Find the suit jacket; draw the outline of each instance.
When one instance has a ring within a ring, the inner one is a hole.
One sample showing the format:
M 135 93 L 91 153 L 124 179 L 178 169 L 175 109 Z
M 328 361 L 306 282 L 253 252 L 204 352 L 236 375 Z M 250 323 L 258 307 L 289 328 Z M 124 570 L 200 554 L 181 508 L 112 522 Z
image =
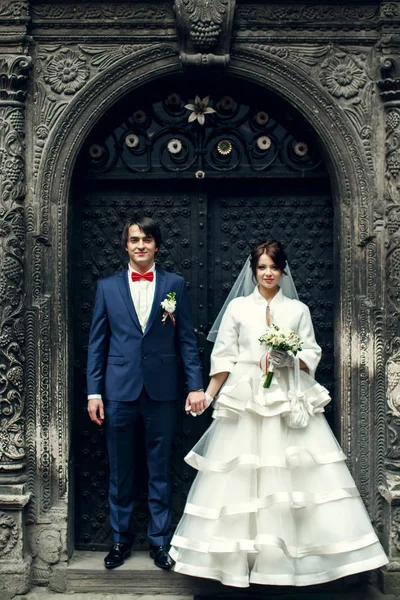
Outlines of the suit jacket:
M 144 386 L 150 397 L 154 400 L 164 401 L 177 400 L 180 396 L 178 372 L 178 352 L 182 359 L 187 380 L 189 391 L 204 387 L 196 338 L 190 312 L 189 302 L 184 279 L 177 275 L 156 269 L 156 285 L 152 307 L 146 327 L 143 333 L 136 313 L 129 289 L 127 269 L 110 277 L 98 281 L 88 348 L 87 381 L 88 394 L 102 394 L 103 398 L 114 401 L 133 401 L 138 398 Z M 169 292 L 176 292 L 175 326 L 169 316 L 163 325 L 161 303 Z

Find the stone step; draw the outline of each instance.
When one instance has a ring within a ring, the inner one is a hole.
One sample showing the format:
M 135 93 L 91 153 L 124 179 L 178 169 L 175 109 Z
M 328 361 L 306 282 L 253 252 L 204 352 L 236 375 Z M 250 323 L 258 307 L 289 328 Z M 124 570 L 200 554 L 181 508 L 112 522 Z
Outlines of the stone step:
M 143 551 L 133 552 L 121 567 L 111 570 L 105 570 L 103 562 L 105 553 L 95 552 L 84 552 L 76 551 L 62 575 L 64 582 L 60 581 L 60 576 L 53 578 L 51 585 L 56 591 L 75 592 L 94 592 L 128 594 L 171 595 L 190 598 L 199 593 L 211 596 L 224 594 L 227 588 L 218 582 L 181 575 L 170 571 L 165 571 L 154 566 L 153 560 L 149 558 L 148 553 Z
M 105 553 L 76 551 L 67 565 L 56 567 L 50 585 L 50 591 L 61 593 L 86 596 L 90 600 L 104 595 L 110 598 L 121 594 L 130 597 L 153 597 L 184 600 L 190 600 L 194 597 L 199 600 L 231 599 L 236 600 L 287 600 L 376 600 L 382 597 L 375 588 L 367 588 L 365 576 L 347 578 L 326 584 L 304 588 L 295 588 L 253 585 L 249 588 L 243 589 L 228 587 L 214 581 L 177 574 L 171 571 L 164 571 L 155 567 L 147 552 L 133 552 L 130 558 L 126 560 L 124 565 L 114 570 L 105 570 L 103 562 Z
M 54 591 L 65 592 L 97 592 L 117 594 L 175 595 L 192 598 L 196 592 L 206 590 L 213 594 L 216 588 L 224 588 L 221 584 L 184 576 L 169 571 L 165 571 L 155 567 L 147 552 L 142 551 L 134 552 L 125 562 L 122 566 L 112 570 L 108 570 L 104 568 L 103 560 L 106 553 L 75 551 L 66 568 L 59 568 L 55 572 L 50 585 Z
M 192 600 L 192 596 L 163 595 L 156 594 L 146 595 L 136 594 L 124 594 L 93 592 L 78 592 L 58 593 L 52 592 L 46 588 L 33 588 L 28 594 L 15 596 L 7 596 L 5 600 L 185 600 Z M 339 593 L 320 592 L 319 594 L 310 596 L 309 592 L 304 592 L 298 590 L 299 594 L 295 596 L 295 600 L 396 600 L 396 596 L 383 596 L 378 591 L 371 587 L 367 587 L 360 591 Z M 278 597 L 274 595 L 270 595 L 268 590 L 262 598 L 262 600 L 274 600 Z M 216 596 L 206 597 L 200 596 L 197 600 L 214 600 Z M 293 595 L 289 596 L 278 596 L 280 600 L 293 599 Z

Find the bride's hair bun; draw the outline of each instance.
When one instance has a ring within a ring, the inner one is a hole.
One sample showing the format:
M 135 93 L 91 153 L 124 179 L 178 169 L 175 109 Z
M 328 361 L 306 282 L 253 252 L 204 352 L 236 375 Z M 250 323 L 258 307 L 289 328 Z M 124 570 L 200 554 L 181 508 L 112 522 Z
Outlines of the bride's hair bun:
M 266 241 L 256 246 L 251 253 L 250 262 L 251 267 L 254 277 L 256 277 L 257 267 L 260 258 L 263 254 L 267 254 L 274 262 L 275 266 L 284 274 L 287 263 L 287 257 L 282 245 L 280 241 L 274 240 L 266 240 Z

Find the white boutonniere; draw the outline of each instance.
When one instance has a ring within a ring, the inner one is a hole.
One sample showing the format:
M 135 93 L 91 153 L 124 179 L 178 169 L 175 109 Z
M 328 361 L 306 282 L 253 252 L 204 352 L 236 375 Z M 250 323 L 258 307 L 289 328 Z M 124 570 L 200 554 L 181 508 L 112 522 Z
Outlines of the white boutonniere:
M 176 292 L 171 292 L 167 294 L 165 299 L 161 302 L 161 306 L 163 310 L 162 321 L 164 325 L 169 316 L 175 327 L 176 321 L 174 315 L 176 308 Z

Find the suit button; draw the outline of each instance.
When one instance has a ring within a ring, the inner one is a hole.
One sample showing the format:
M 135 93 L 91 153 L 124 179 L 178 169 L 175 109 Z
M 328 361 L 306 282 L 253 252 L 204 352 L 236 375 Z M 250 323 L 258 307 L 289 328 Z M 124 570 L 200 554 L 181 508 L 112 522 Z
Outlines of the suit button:
M 146 360 L 145 359 L 147 358 L 146 355 L 142 355 L 142 359 Z

